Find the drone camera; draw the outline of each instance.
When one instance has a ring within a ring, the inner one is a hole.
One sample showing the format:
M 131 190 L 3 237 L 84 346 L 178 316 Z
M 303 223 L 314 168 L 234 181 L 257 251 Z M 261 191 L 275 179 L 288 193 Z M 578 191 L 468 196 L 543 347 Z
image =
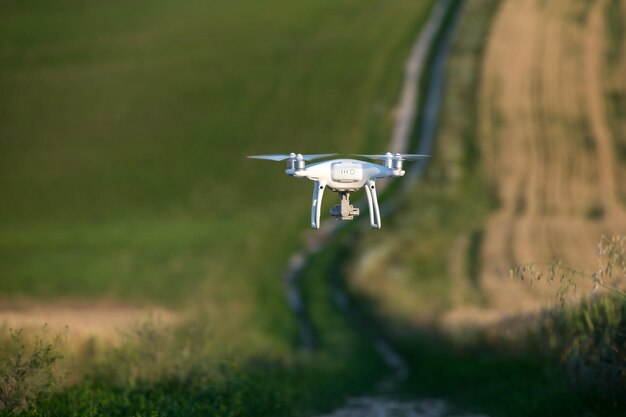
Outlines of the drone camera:
M 340 193 L 340 204 L 335 204 L 331 210 L 330 209 L 330 214 L 338 219 L 345 220 L 353 220 L 354 216 L 358 216 L 360 213 L 360 209 L 355 207 L 350 204 L 349 197 L 349 193 Z
M 338 219 L 345 220 L 353 220 L 355 216 L 359 216 L 360 212 L 359 208 L 354 208 L 353 204 L 343 209 L 341 204 L 335 204 L 331 210 L 330 209 L 330 214 Z

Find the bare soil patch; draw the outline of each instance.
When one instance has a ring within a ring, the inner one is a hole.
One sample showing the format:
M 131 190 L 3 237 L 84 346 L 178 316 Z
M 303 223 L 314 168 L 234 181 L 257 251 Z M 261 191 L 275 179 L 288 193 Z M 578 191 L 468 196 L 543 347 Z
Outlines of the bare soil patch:
M 73 299 L 71 300 L 40 301 L 32 300 L 0 300 L 0 326 L 7 328 L 32 330 L 39 331 L 45 326 L 51 332 L 67 332 L 68 337 L 73 340 L 87 339 L 92 337 L 113 342 L 119 341 L 125 332 L 135 325 L 149 319 L 153 319 L 165 323 L 173 323 L 179 319 L 179 313 L 160 307 L 133 306 L 107 300 L 98 301 Z

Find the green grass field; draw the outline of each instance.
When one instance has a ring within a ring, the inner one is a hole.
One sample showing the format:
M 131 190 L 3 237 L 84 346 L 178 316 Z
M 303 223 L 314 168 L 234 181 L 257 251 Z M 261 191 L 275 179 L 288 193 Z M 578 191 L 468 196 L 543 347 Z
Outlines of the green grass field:
M 143 303 L 155 302 L 180 308 L 192 297 L 215 303 L 225 300 L 266 307 L 282 296 L 279 279 L 289 252 L 299 245 L 299 236 L 308 226 L 311 185 L 282 176 L 283 165 L 243 159 L 247 154 L 279 152 L 350 152 L 384 150 L 407 51 L 425 16 L 430 2 L 417 5 L 409 1 L 376 2 L 254 1 L 117 2 L 102 4 L 66 1 L 52 5 L 45 2 L 4 2 L 0 7 L 0 186 L 3 196 L 0 208 L 0 293 L 4 299 L 16 296 L 41 298 L 68 297 L 105 297 Z
M 276 274 L 283 260 L 308 222 L 309 186 L 280 175 L 283 167 L 244 159 L 246 154 L 296 150 L 304 152 L 373 150 L 384 147 L 406 51 L 428 8 L 407 1 L 322 3 L 316 2 L 132 2 L 97 4 L 80 2 L 42 3 L 3 2 L 0 59 L 2 97 L 0 101 L 0 184 L 4 196 L 0 211 L 3 293 L 39 296 L 107 294 L 117 298 L 180 301 L 203 282 L 245 275 L 264 280 Z
M 116 1 L 103 3 L 65 0 L 56 3 L 8 1 L 0 3 L 0 301 L 9 306 L 13 301 L 105 300 L 145 306 L 162 305 L 179 311 L 202 310 L 196 324 L 208 328 L 208 339 L 194 333 L 193 323 L 184 322 L 171 333 L 183 339 L 180 345 L 167 336 L 144 335 L 113 351 L 99 343 L 82 347 L 74 359 L 87 381 L 41 402 L 35 413 L 48 410 L 49 415 L 156 413 L 187 415 L 211 409 L 220 415 L 250 414 L 285 415 L 328 406 L 346 394 L 367 388 L 382 367 L 331 308 L 321 306 L 314 319 L 328 330 L 325 345 L 343 349 L 331 355 L 326 350 L 312 357 L 295 351 L 296 329 L 285 304 L 281 278 L 289 254 L 301 244 L 301 235 L 309 226 L 311 184 L 283 176 L 283 165 L 244 159 L 249 154 L 284 152 L 385 152 L 403 72 L 404 59 L 433 2 L 391 1 L 297 1 Z M 202 351 L 184 363 L 142 358 L 146 347 L 167 357 L 190 347 L 189 342 Z M 312 280 L 318 302 L 328 303 L 321 281 Z M 352 374 L 337 381 L 336 374 Z

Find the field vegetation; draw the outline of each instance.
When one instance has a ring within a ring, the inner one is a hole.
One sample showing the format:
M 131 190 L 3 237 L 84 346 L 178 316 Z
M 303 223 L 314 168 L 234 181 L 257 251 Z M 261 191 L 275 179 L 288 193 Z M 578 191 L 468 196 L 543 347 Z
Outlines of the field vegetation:
M 340 274 L 360 315 L 395 344 L 412 371 L 396 395 L 442 397 L 461 410 L 496 416 L 615 416 L 623 414 L 626 385 L 626 241 L 626 153 L 625 0 L 465 0 L 451 50 L 435 155 L 424 177 L 380 231 L 362 234 L 352 226 L 313 258 L 301 281 L 319 347 L 315 353 L 296 349 L 297 329 L 285 304 L 281 276 L 290 253 L 301 244 L 308 221 L 310 185 L 280 176 L 282 167 L 242 158 L 246 154 L 282 152 L 381 152 L 388 140 L 405 57 L 433 2 L 387 1 L 219 1 L 82 3 L 69 0 L 58 3 L 6 1 L 0 7 L 0 189 L 5 197 L 0 205 L 0 314 L 40 310 L 27 331 L 3 328 L 0 343 L 0 414 L 45 415 L 304 415 L 329 410 L 346 396 L 370 391 L 386 368 L 357 327 L 333 306 L 329 279 Z M 98 311 L 100 323 L 110 322 L 109 330 L 93 337 L 92 319 L 68 320 L 69 327 L 33 331 L 41 319 L 69 306 L 67 315 Z

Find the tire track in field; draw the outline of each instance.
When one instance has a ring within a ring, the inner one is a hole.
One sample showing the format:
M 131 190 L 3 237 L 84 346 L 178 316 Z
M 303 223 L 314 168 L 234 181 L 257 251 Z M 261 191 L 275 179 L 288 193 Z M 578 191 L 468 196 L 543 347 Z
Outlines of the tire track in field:
M 621 179 L 617 184 L 620 201 L 622 205 L 626 206 L 626 75 L 626 29 L 626 0 L 610 0 L 606 12 L 608 26 L 604 29 L 607 36 L 606 49 L 607 57 L 604 83 L 605 87 L 605 100 L 609 108 L 609 121 L 616 149 L 616 160 L 617 177 Z
M 586 59 L 585 74 L 586 98 L 587 110 L 597 150 L 597 156 L 600 173 L 600 185 L 602 192 L 603 203 L 605 207 L 610 221 L 623 221 L 623 210 L 618 201 L 617 189 L 615 179 L 615 168 L 613 138 L 608 124 L 606 103 L 604 97 L 603 78 L 604 74 L 605 38 L 604 34 L 603 13 L 606 7 L 606 0 L 599 0 L 594 3 L 590 13 L 585 45 Z

